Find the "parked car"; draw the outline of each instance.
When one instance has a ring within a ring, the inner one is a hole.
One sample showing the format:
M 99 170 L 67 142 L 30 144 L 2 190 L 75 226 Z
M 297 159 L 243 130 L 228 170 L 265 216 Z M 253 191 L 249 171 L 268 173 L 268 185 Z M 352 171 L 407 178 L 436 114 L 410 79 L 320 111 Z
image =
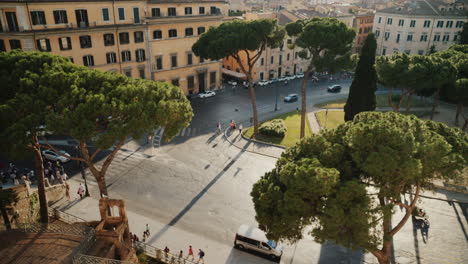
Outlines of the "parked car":
M 301 74 L 298 74 L 297 73 L 296 78 L 303 78 L 304 77 L 304 73 L 299 73 Z
M 339 85 L 332 85 L 328 87 L 327 90 L 328 92 L 335 93 L 339 93 L 341 91 L 342 87 Z
M 59 151 L 59 153 L 53 151 L 49 149 L 47 150 L 42 151 L 42 154 L 45 159 L 53 161 L 58 161 L 62 163 L 66 163 L 67 162 L 71 160 L 63 156 L 62 155 L 72 156 L 66 152 L 62 150 Z
M 284 98 L 284 102 L 293 102 L 298 100 L 298 95 L 296 94 L 290 94 Z
M 270 79 L 270 83 L 275 83 L 279 81 L 279 79 L 277 78 L 272 78 L 274 79 Z
M 283 76 L 279 78 L 278 81 L 283 82 L 289 79 L 285 76 Z
M 228 84 L 233 86 L 237 86 L 237 82 L 235 81 L 231 81 L 233 80 L 229 81 L 228 80 Z
M 258 82 L 259 87 L 260 86 L 264 86 L 270 84 L 270 81 L 264 80 L 262 80 Z
M 211 97 L 216 95 L 217 94 L 213 91 L 205 91 L 207 92 L 202 92 L 198 94 L 199 96 L 199 98 L 206 98 Z
M 292 80 L 296 79 L 296 76 L 294 75 L 288 75 L 287 77 L 286 75 L 286 80 Z
M 283 247 L 276 242 L 272 240 L 268 240 L 264 232 L 257 228 L 251 226 L 245 225 L 241 225 L 238 230 L 236 234 L 234 243 L 234 247 L 238 249 L 257 252 L 266 256 L 271 259 L 279 262 L 281 258 L 283 251 Z

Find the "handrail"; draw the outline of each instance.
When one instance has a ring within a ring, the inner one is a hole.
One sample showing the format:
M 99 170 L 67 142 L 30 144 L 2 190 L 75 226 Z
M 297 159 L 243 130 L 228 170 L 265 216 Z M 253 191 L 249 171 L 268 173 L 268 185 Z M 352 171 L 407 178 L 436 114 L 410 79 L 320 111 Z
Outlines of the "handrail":
M 62 220 L 64 222 L 71 224 L 79 222 L 82 223 L 86 223 L 87 221 L 83 219 L 73 215 L 60 210 L 56 208 L 49 207 L 49 216 L 52 217 Z
M 134 244 L 135 249 L 143 251 L 145 254 L 158 260 L 165 261 L 163 262 L 174 264 L 194 264 L 198 263 L 187 259 L 183 257 L 180 257 L 155 247 L 142 242 L 135 241 Z
M 73 260 L 73 264 L 83 263 L 90 264 L 134 264 L 134 262 L 130 261 L 125 261 L 112 259 L 104 258 L 93 256 L 81 254 L 78 254 L 74 256 Z

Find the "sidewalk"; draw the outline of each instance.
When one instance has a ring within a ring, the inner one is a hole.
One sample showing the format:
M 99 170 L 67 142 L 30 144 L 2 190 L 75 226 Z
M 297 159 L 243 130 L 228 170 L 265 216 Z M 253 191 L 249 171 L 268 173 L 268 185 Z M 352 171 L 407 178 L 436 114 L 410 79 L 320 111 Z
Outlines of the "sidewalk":
M 286 148 L 274 145 L 253 140 L 246 139 L 245 137 L 241 136 L 239 130 L 237 129 L 233 131 L 228 127 L 224 132 L 225 137 L 230 144 L 244 151 L 253 153 L 269 157 L 275 158 L 279 158 Z

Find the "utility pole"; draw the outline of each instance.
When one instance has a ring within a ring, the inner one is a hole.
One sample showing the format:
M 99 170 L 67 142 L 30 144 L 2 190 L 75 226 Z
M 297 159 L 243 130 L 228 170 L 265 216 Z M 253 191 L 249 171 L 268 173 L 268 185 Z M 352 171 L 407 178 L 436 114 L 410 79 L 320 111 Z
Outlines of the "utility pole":
M 279 82 L 277 82 L 276 85 L 275 89 L 276 91 L 275 106 L 274 112 L 275 111 L 279 110 L 278 109 L 278 90 Z

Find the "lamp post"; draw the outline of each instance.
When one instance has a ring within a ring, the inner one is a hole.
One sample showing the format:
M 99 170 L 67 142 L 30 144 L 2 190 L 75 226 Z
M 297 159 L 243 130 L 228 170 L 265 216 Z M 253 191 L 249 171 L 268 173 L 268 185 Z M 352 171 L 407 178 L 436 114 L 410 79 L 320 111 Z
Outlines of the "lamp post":
M 279 81 L 276 85 L 276 89 L 274 90 L 276 90 L 275 103 L 275 107 L 274 111 L 277 111 L 278 109 L 278 89 L 279 83 L 278 85 Z

